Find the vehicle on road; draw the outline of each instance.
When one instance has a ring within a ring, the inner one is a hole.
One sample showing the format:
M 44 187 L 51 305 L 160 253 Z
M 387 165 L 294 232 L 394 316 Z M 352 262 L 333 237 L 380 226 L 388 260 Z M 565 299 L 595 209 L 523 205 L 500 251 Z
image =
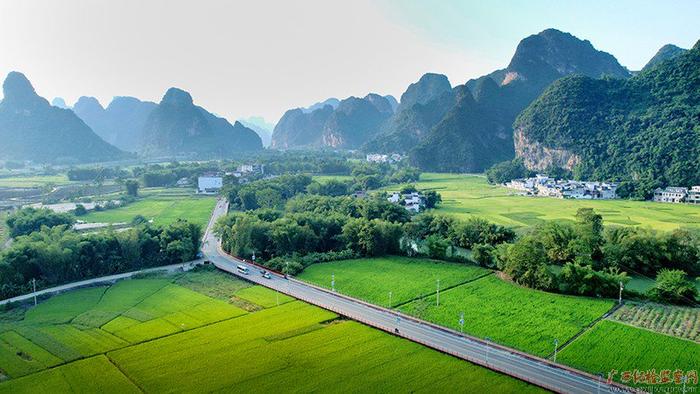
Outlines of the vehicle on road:
M 248 275 L 250 272 L 249 268 L 246 266 L 242 265 L 238 264 L 240 265 L 237 265 L 237 269 L 239 273 L 246 275 Z
M 271 276 L 269 272 L 265 270 L 262 270 L 261 273 L 262 277 L 266 279 L 271 279 Z

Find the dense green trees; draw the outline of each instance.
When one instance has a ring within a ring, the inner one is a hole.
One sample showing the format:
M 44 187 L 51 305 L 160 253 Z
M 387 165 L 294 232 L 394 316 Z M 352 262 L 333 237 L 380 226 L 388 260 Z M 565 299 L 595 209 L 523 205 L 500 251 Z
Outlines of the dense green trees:
M 138 195 L 139 186 L 140 186 L 139 182 L 135 180 L 126 180 L 125 184 L 127 195 L 133 197 L 137 197 Z
M 685 53 L 638 74 L 629 80 L 595 79 L 577 75 L 564 78 L 552 84 L 540 97 L 521 113 L 514 126 L 529 141 L 549 148 L 564 149 L 576 154 L 580 161 L 573 169 L 575 178 L 584 179 L 625 181 L 620 190 L 622 197 L 649 198 L 655 187 L 668 185 L 689 186 L 700 184 L 700 122 L 698 111 L 700 104 L 700 75 L 697 71 L 700 64 L 700 45 L 696 44 L 694 48 Z
M 43 287 L 100 276 L 135 270 L 142 268 L 184 262 L 195 258 L 199 245 L 201 234 L 199 226 L 183 221 L 178 221 L 164 228 L 144 226 L 121 232 L 107 231 L 85 235 L 74 232 L 64 225 L 43 228 L 30 234 L 17 237 L 10 247 L 0 253 L 0 297 L 7 298 L 29 291 L 29 282 L 35 278 L 39 286 Z
M 669 302 L 677 304 L 687 304 L 694 305 L 698 295 L 698 291 L 693 282 L 689 280 L 685 272 L 681 270 L 672 270 L 664 269 L 658 272 L 655 286 L 651 289 L 650 294 L 653 299 L 663 302 Z
M 516 158 L 515 159 L 498 163 L 489 168 L 485 172 L 489 183 L 496 184 L 501 184 L 519 178 L 525 178 L 533 174 L 525 167 L 522 159 Z
M 12 214 L 7 218 L 6 222 L 10 230 L 10 236 L 15 237 L 28 234 L 32 232 L 40 230 L 42 226 L 51 227 L 62 225 L 71 225 L 76 221 L 72 215 L 65 213 L 57 213 L 47 209 L 37 209 L 29 207 L 20 210 Z

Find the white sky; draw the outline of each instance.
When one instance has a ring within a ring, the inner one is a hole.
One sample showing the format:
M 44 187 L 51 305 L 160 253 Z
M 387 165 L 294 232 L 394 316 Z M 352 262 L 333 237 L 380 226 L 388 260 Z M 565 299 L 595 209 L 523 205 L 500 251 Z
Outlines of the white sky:
M 519 40 L 548 26 L 549 19 L 535 24 L 505 28 L 491 24 L 486 13 L 469 22 L 470 2 L 458 2 L 464 18 L 449 14 L 451 7 L 426 7 L 430 2 L 347 0 L 212 1 L 116 0 L 0 0 L 0 73 L 2 77 L 14 69 L 25 73 L 39 94 L 49 99 L 60 95 L 71 105 L 82 95 L 96 96 L 105 107 L 114 95 L 127 95 L 158 102 L 168 87 L 175 86 L 190 92 L 197 104 L 232 121 L 237 118 L 259 115 L 275 123 L 286 109 L 308 105 L 329 97 L 363 96 L 369 92 L 399 96 L 409 84 L 426 72 L 446 73 L 454 85 L 507 65 Z M 660 46 L 658 42 L 645 43 L 646 52 L 633 54 L 620 62 L 632 69 L 638 69 Z M 619 37 L 611 36 L 607 43 L 586 36 L 587 30 L 577 25 L 571 32 L 582 38 L 589 38 L 596 47 L 611 51 Z M 469 32 L 460 26 L 461 21 L 482 32 L 477 43 L 466 38 Z M 676 44 L 689 46 L 698 38 L 694 30 Z M 488 46 L 489 33 L 493 28 L 494 46 Z M 591 34 L 600 30 L 591 24 Z M 566 31 L 567 26 L 550 25 Z M 525 27 L 538 30 L 524 32 Z

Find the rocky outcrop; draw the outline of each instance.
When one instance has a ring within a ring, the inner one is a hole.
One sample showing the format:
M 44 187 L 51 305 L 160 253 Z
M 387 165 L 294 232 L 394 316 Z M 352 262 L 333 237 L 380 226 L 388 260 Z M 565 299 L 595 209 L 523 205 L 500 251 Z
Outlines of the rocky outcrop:
M 572 170 L 581 160 L 580 156 L 565 149 L 547 147 L 537 141 L 529 140 L 521 127 L 515 130 L 513 135 L 516 157 L 522 158 L 525 166 L 529 169 L 539 171 L 543 171 L 550 167 L 557 167 Z

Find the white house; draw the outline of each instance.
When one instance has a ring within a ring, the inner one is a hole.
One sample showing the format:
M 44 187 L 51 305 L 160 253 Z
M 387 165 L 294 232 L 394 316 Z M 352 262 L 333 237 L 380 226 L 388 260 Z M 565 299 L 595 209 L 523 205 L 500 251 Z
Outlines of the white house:
M 689 192 L 687 198 L 686 197 L 686 202 L 694 204 L 700 204 L 700 186 L 693 186 Z
M 688 189 L 684 187 L 667 187 L 664 189 L 658 188 L 654 190 L 654 194 L 653 201 L 660 202 L 678 203 L 685 202 L 688 195 Z
M 213 174 L 205 174 L 198 177 L 198 184 L 197 193 L 204 194 L 215 194 L 219 192 L 223 186 L 223 177 Z
M 394 192 L 386 199 L 390 202 L 393 203 L 397 203 L 400 201 L 401 197 L 400 193 L 396 192 Z

